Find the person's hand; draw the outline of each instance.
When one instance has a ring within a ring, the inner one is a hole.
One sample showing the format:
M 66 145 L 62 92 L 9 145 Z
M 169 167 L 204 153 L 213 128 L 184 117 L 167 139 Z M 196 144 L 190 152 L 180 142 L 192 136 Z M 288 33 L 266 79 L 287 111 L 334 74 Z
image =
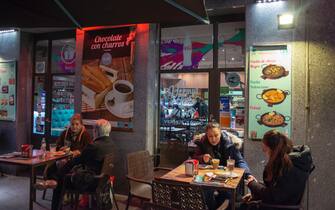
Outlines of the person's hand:
M 252 195 L 249 193 L 247 194 L 242 197 L 242 201 L 243 203 L 247 203 L 251 201 L 252 199 Z
M 66 146 L 64 146 L 60 148 L 59 151 L 64 151 L 69 147 Z
M 245 179 L 245 183 L 248 187 L 249 183 L 250 183 L 254 181 L 258 182 L 257 181 L 257 180 L 254 176 L 250 175 L 249 174 L 246 180 Z
M 203 161 L 206 163 L 208 163 L 212 157 L 208 154 L 204 154 L 203 157 Z
M 80 155 L 82 153 L 78 150 L 74 150 L 73 152 L 72 150 L 73 157 L 76 157 Z

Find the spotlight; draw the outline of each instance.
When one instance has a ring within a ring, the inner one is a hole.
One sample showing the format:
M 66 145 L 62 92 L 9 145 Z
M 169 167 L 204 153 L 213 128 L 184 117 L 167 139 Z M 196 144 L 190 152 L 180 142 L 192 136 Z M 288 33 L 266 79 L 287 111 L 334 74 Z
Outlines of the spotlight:
M 281 29 L 289 29 L 294 28 L 294 15 L 292 14 L 280 14 L 282 15 L 278 15 L 278 28 Z

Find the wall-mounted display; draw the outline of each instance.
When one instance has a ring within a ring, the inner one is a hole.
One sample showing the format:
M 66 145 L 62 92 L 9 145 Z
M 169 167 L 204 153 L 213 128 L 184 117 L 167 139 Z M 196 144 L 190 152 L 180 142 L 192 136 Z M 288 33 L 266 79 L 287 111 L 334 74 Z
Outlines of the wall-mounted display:
M 14 61 L 8 61 L 4 62 L 0 62 L 0 120 L 2 120 L 15 121 L 16 113 L 16 62 Z
M 290 46 L 284 45 L 278 46 L 254 46 L 250 48 L 249 71 L 249 108 L 248 137 L 251 139 L 261 139 L 265 132 L 274 128 L 284 133 L 290 138 L 291 132 L 291 99 L 292 95 L 291 88 L 291 53 Z
M 93 31 L 89 31 L 85 33 L 83 60 L 82 69 L 82 115 L 86 124 L 94 124 L 94 120 L 101 118 L 109 120 L 112 124 L 113 129 L 125 131 L 131 131 L 133 127 L 134 105 L 134 94 L 133 76 L 134 62 L 133 55 L 135 47 L 135 41 L 136 27 L 124 27 L 122 28 L 117 28 Z

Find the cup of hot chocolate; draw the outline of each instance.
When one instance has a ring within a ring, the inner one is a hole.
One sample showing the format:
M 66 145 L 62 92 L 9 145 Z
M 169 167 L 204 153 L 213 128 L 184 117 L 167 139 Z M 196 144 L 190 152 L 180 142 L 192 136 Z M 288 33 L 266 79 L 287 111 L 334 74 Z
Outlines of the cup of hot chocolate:
M 132 94 L 134 89 L 133 84 L 126 80 L 117 80 L 117 81 L 113 83 L 113 88 L 114 102 L 117 103 L 121 103 L 129 100 L 129 96 Z

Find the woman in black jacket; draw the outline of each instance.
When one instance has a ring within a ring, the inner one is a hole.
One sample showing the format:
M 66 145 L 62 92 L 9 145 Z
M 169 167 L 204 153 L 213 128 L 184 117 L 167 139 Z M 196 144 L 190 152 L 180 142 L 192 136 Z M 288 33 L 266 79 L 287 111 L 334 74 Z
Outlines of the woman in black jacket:
M 247 203 L 252 200 L 260 200 L 264 203 L 282 205 L 298 205 L 300 202 L 304 193 L 305 185 L 310 172 L 312 163 L 310 153 L 308 147 L 300 147 L 301 151 L 293 151 L 292 142 L 283 134 L 275 130 L 271 130 L 264 134 L 262 148 L 268 160 L 263 173 L 263 178 L 264 184 L 259 183 L 252 177 L 248 178 L 247 185 L 252 193 L 244 197 L 244 199 Z M 260 208 L 263 209 L 272 209 L 270 208 Z

